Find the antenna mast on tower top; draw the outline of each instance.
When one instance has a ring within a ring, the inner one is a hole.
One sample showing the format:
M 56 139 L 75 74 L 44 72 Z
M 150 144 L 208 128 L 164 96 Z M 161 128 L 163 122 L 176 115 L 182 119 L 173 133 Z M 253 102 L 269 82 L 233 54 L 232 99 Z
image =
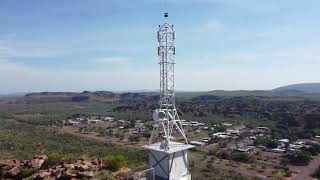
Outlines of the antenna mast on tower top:
M 164 14 L 165 19 L 166 18 L 168 17 L 168 13 L 166 11 Z

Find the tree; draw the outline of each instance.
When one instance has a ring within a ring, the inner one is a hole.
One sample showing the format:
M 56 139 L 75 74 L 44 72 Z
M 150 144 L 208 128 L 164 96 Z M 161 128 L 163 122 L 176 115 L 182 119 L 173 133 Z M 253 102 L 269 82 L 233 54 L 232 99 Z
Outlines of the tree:
M 267 141 L 265 145 L 269 148 L 277 148 L 279 144 L 277 141 L 272 140 L 270 141 L 271 140 Z
M 230 159 L 235 161 L 244 162 L 242 163 L 247 163 L 251 161 L 251 159 L 248 155 L 248 154 L 240 152 L 234 152 L 236 153 L 232 153 Z
M 310 154 L 303 151 L 299 152 L 297 152 L 285 155 L 284 157 L 290 164 L 295 165 L 301 165 L 303 166 L 308 165 L 311 160 L 311 158 Z
M 301 149 L 305 152 L 308 153 L 313 156 L 315 156 L 319 154 L 320 152 L 320 145 L 315 144 L 313 145 L 312 145 L 309 147 L 308 148 L 304 147 Z
M 257 137 L 255 141 L 254 140 L 254 145 L 257 146 L 257 145 L 261 145 L 265 146 L 269 148 L 277 148 L 279 144 L 278 143 L 277 141 L 269 139 L 270 138 L 262 137 Z

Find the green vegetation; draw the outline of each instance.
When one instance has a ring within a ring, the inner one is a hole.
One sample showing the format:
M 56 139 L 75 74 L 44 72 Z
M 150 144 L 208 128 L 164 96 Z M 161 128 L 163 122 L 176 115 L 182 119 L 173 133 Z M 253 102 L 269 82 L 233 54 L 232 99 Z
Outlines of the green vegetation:
M 16 179 L 23 179 L 29 177 L 35 172 L 36 172 L 36 169 L 30 168 L 22 168 L 20 172 L 17 176 Z
M 293 165 L 308 165 L 312 158 L 311 156 L 315 156 L 319 154 L 320 152 L 320 146 L 316 144 L 309 146 L 309 148 L 303 147 L 300 151 L 292 152 L 284 156 L 284 158 L 282 162 L 282 164 L 287 164 L 289 163 Z
M 211 165 L 208 165 L 204 168 L 200 167 L 202 166 L 192 165 L 193 163 L 191 162 L 190 166 L 192 173 L 192 179 L 197 180 L 204 180 L 202 179 L 211 180 L 255 180 L 260 178 L 249 177 L 245 177 L 239 174 L 232 171 L 222 171 L 218 169 Z
M 140 135 L 130 135 L 129 138 L 129 142 L 139 142 L 141 137 Z
M 13 121 L 0 119 L 1 124 L 0 129 L 0 159 L 11 159 L 15 158 L 22 159 L 30 159 L 35 155 L 44 153 L 49 155 L 50 163 L 56 163 L 62 160 L 66 160 L 78 158 L 83 156 L 86 157 L 91 157 L 102 158 L 109 154 L 121 154 L 127 158 L 129 164 L 142 163 L 146 162 L 147 158 L 146 153 L 142 150 L 119 148 L 121 147 L 116 147 L 108 143 L 104 143 L 86 140 L 69 134 L 61 133 L 58 131 L 26 124 Z
M 300 152 L 298 152 L 290 153 L 284 156 L 285 159 L 283 160 L 293 165 L 299 165 L 304 166 L 308 165 L 312 158 L 311 158 L 310 154 L 306 153 L 302 151 Z
M 107 170 L 101 170 L 103 171 L 99 171 L 96 175 L 96 177 L 95 175 L 96 179 L 109 180 L 115 180 L 115 177 L 111 174 L 113 173 Z
M 301 149 L 302 151 L 303 152 L 310 155 L 311 156 L 315 156 L 319 154 L 320 152 L 320 145 L 316 144 L 312 145 L 311 145 L 307 148 L 308 147 L 304 147 Z
M 268 147 L 269 148 L 277 148 L 279 144 L 278 141 L 274 140 L 273 141 L 270 137 L 266 137 L 264 136 L 262 137 L 257 137 L 255 141 L 254 140 L 254 145 L 257 146 L 261 145 L 264 146 Z
M 237 152 L 233 152 L 235 153 L 231 153 L 230 158 L 232 160 L 241 162 L 246 163 L 252 162 L 252 160 L 248 155 L 247 153 Z
M 249 163 L 253 162 L 253 159 L 251 158 L 250 157 L 247 153 L 241 152 L 231 152 L 223 151 L 218 154 L 218 155 L 221 159 L 225 159 L 241 162 L 245 163 Z
M 49 153 L 48 156 L 48 160 L 44 162 L 44 167 L 48 167 L 61 164 L 66 163 L 70 163 L 74 160 L 75 160 L 71 155 L 67 155 L 63 153 L 59 152 L 55 152 L 53 153 Z
M 156 107 L 158 100 L 155 93 L 129 93 L 119 94 L 98 92 L 95 97 L 89 91 L 80 94 L 76 93 L 70 97 L 54 95 L 54 99 L 47 98 L 46 93 L 42 93 L 40 97 L 30 95 L 19 103 L 5 104 L 0 104 L 0 159 L 9 159 L 13 158 L 28 159 L 37 154 L 47 154 L 49 158 L 46 166 L 67 162 L 82 157 L 93 157 L 103 159 L 108 169 L 100 173 L 100 177 L 112 178 L 111 172 L 116 170 L 125 165 L 132 167 L 143 164 L 147 161 L 147 153 L 143 150 L 132 149 L 116 146 L 106 142 L 89 141 L 63 132 L 59 130 L 62 125 L 62 121 L 75 114 L 111 116 L 130 122 L 126 124 L 113 124 L 109 126 L 92 125 L 80 128 L 78 133 L 93 133 L 102 136 L 107 136 L 113 139 L 118 138 L 118 142 L 124 140 L 135 142 L 150 135 L 151 122 L 152 112 Z M 183 119 L 199 121 L 204 123 L 209 127 L 215 127 L 213 131 L 207 130 L 208 134 L 226 130 L 225 126 L 214 126 L 227 122 L 236 125 L 244 125 L 250 128 L 261 126 L 268 126 L 272 131 L 264 137 L 259 137 L 254 141 L 255 145 L 261 145 L 271 148 L 278 147 L 278 142 L 273 139 L 287 138 L 292 141 L 302 138 L 308 139 L 320 134 L 320 96 L 314 97 L 310 95 L 299 96 L 294 92 L 285 95 L 267 91 L 256 91 L 252 92 L 240 91 L 231 92 L 221 91 L 214 91 L 210 92 L 195 92 L 191 93 L 183 92 L 177 94 L 177 106 L 179 113 Z M 249 179 L 232 172 L 227 172 L 215 169 L 212 165 L 217 157 L 227 159 L 230 166 L 235 167 L 245 163 L 258 164 L 245 153 L 233 152 L 226 152 L 194 150 L 192 153 L 203 156 L 203 159 L 211 158 L 204 168 L 193 164 L 192 171 L 195 179 Z M 312 157 L 320 152 L 318 145 L 307 148 L 303 148 L 301 152 L 291 153 L 284 157 L 284 163 L 306 165 Z M 127 127 L 133 127 L 138 118 L 147 124 L 147 129 L 127 136 Z M 272 174 L 276 179 L 291 175 L 291 171 L 282 168 Z M 256 165 L 254 171 L 261 173 L 270 171 L 271 168 L 264 168 Z M 225 148 L 231 140 L 219 142 L 219 148 Z M 243 139 L 248 135 L 243 134 L 236 140 Z M 125 128 L 118 131 L 117 126 L 122 126 Z M 28 174 L 29 169 L 25 169 L 23 174 Z M 104 100 L 99 100 L 100 96 Z
M 106 168 L 112 171 L 116 171 L 120 169 L 120 168 L 125 166 L 127 165 L 127 161 L 125 157 L 123 155 L 117 154 L 110 154 L 103 158 L 104 165 L 105 163 Z

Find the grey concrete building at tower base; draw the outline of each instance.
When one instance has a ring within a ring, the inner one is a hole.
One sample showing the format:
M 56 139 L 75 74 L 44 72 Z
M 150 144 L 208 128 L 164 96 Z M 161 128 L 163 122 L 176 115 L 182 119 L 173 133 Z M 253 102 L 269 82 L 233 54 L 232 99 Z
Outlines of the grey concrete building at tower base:
M 188 165 L 188 154 L 187 150 L 195 146 L 183 143 L 175 142 L 170 141 L 170 149 L 166 150 L 162 147 L 161 142 L 149 145 L 143 146 L 148 149 L 149 155 L 149 163 L 150 167 L 154 168 L 155 178 L 157 180 L 191 180 L 191 175 L 189 171 Z

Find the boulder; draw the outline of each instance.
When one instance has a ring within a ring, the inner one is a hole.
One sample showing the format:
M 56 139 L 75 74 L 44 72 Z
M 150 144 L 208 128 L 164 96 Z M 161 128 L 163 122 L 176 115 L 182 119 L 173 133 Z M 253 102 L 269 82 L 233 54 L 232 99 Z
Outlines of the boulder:
M 49 171 L 40 171 L 36 173 L 31 176 L 35 179 L 45 179 L 43 178 L 47 179 L 51 176 L 51 172 Z
M 94 177 L 94 173 L 91 171 L 86 171 L 82 172 L 79 172 L 79 175 L 83 177 L 90 178 Z
M 82 159 L 77 160 L 77 162 L 72 164 L 63 164 L 56 166 L 50 167 L 49 169 L 43 170 L 41 168 L 43 164 L 48 158 L 46 155 L 39 155 L 32 158 L 34 159 L 22 161 L 16 160 L 10 160 L 0 161 L 0 179 L 5 178 L 16 178 L 19 174 L 23 168 L 28 168 L 37 170 L 29 177 L 35 179 L 49 179 L 47 180 L 54 179 L 80 179 L 78 178 L 92 179 L 94 176 L 94 172 L 102 169 L 103 165 L 102 160 L 96 159 L 89 161 Z M 127 169 L 121 169 L 116 175 L 121 178 Z
M 59 174 L 65 170 L 65 169 L 60 166 L 56 166 L 49 169 L 49 170 L 52 174 L 52 175 L 56 176 L 55 175 Z
M 42 165 L 44 162 L 44 160 L 42 159 L 33 159 L 28 162 L 28 166 L 36 169 L 40 169 Z
M 79 165 L 75 165 L 75 169 L 81 171 L 87 171 L 91 169 L 89 166 L 90 165 L 85 164 L 81 164 Z
M 65 170 L 65 176 L 68 178 L 76 178 L 77 176 L 77 171 L 69 169 L 68 168 L 66 172 Z
M 20 166 L 24 167 L 28 166 L 29 160 L 23 160 L 20 162 Z
M 1 161 L 0 164 L 0 175 L 3 176 L 9 177 L 13 177 L 17 175 L 21 170 L 22 166 L 20 166 L 20 161 L 18 160 L 4 160 L 6 161 Z M 1 177 L 0 178 L 1 180 Z
M 97 171 L 98 170 L 102 169 L 103 165 L 102 161 L 97 159 L 93 160 L 89 162 L 91 170 Z
M 13 177 L 19 174 L 21 170 L 21 168 L 20 164 L 16 166 L 15 166 L 8 171 L 7 174 L 8 177 Z
M 75 169 L 75 165 L 73 164 L 64 164 L 63 166 L 68 169 Z
M 45 161 L 48 160 L 48 156 L 46 155 L 38 155 L 40 156 L 35 156 L 34 159 L 37 158 L 37 159 L 41 159 Z
M 44 161 L 48 160 L 48 156 L 46 155 L 37 155 L 39 156 L 34 156 L 32 160 L 28 161 L 26 162 L 28 163 L 26 163 L 28 167 L 31 167 L 36 169 L 40 169 L 42 165 L 44 162 Z
M 96 160 L 92 160 L 90 163 L 97 168 L 100 169 L 103 167 L 103 163 L 102 160 L 98 159 L 94 159 Z
M 131 169 L 127 167 L 123 167 L 121 168 L 116 172 L 112 173 L 113 176 L 117 178 L 115 179 L 125 179 L 129 173 L 130 173 Z
M 20 161 L 18 160 L 14 160 L 16 159 L 12 160 L 8 160 L 0 161 L 0 166 L 1 168 L 6 167 L 10 169 L 11 168 L 15 166 L 20 165 Z

